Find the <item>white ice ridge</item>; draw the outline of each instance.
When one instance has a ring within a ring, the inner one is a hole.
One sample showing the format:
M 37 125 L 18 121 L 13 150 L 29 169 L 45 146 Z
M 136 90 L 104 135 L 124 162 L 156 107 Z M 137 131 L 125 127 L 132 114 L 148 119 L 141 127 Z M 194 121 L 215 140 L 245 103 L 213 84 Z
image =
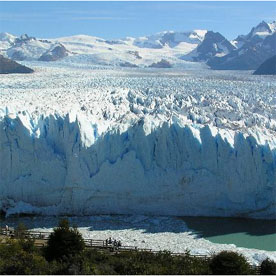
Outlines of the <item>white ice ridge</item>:
M 164 123 L 154 129 L 148 120 L 141 120 L 124 130 L 109 130 L 99 136 L 96 125 L 78 120 L 72 121 L 69 115 L 63 117 L 57 116 L 40 117 L 36 123 L 26 120 L 21 120 L 22 116 L 13 118 L 6 115 L 0 123 L 1 158 L 0 171 L 0 182 L 1 208 L 9 214 L 20 212 L 28 213 L 84 215 L 97 214 L 147 214 L 170 215 L 239 216 L 261 218 L 276 218 L 275 207 L 276 169 L 276 150 L 267 145 L 258 144 L 256 138 L 238 133 L 222 136 L 218 131 L 216 135 L 209 126 L 199 128 L 192 126 L 181 126 L 176 123 Z M 233 140 L 233 144 L 228 142 L 228 137 Z M 89 146 L 85 143 L 89 139 Z
M 52 214 L 134 214 L 240 216 L 260 218 L 275 218 L 276 170 L 276 83 L 274 78 L 251 76 L 238 72 L 231 76 L 228 72 L 188 72 L 168 70 L 112 70 L 103 68 L 95 70 L 88 67 L 79 68 L 58 63 L 44 67 L 34 62 L 35 74 L 25 75 L 2 75 L 0 84 L 0 207 L 9 214 L 17 212 Z

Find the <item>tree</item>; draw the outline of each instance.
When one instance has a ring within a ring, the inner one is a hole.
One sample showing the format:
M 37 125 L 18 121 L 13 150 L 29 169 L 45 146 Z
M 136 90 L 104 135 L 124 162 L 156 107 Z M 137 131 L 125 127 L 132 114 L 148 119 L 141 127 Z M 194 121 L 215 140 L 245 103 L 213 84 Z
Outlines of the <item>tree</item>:
M 247 261 L 244 256 L 235 252 L 225 251 L 223 251 L 213 257 L 210 263 L 210 267 L 212 274 L 219 275 L 217 274 L 224 275 L 243 275 L 252 274 L 249 263 Z
M 16 228 L 15 231 L 15 236 L 18 240 L 19 245 L 20 245 L 23 250 L 30 253 L 35 251 L 35 248 L 34 241 L 28 233 L 27 228 L 23 223 L 19 223 Z
M 68 219 L 64 219 L 60 221 L 58 227 L 54 229 L 54 232 L 50 234 L 46 249 L 45 250 L 45 256 L 48 261 L 52 261 L 53 260 L 70 262 L 70 260 L 83 251 L 85 247 L 85 244 L 81 234 L 79 232 L 76 227 L 70 227 Z
M 25 238 L 27 230 L 27 227 L 24 225 L 25 224 L 20 222 L 17 226 L 15 230 L 15 237 L 20 239 Z
M 276 275 L 276 263 L 274 261 L 270 260 L 268 258 L 264 260 L 261 264 L 260 274 L 263 275 Z

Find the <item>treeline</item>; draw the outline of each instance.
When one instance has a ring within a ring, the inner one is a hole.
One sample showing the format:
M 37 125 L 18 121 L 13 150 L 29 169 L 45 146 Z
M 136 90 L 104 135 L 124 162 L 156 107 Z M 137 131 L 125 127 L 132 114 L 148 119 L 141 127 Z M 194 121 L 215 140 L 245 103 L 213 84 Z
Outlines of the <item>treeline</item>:
M 4 238 L 0 245 L 0 274 L 10 274 L 14 275 L 23 274 L 34 275 L 53 274 L 57 275 L 72 274 L 95 274 L 102 275 L 113 274 L 122 275 L 130 274 L 137 275 L 141 274 L 162 275 L 172 274 L 177 275 L 193 274 L 194 275 L 202 274 L 209 275 L 215 274 L 226 275 L 244 275 L 253 274 L 276 275 L 276 263 L 268 259 L 263 261 L 260 272 L 251 266 L 243 256 L 237 253 L 233 252 L 224 251 L 208 259 L 197 258 L 189 255 L 189 252 L 182 256 L 173 256 L 166 251 L 155 254 L 148 252 L 110 252 L 107 250 L 98 250 L 86 248 L 82 237 L 76 227 L 70 227 L 68 220 L 61 220 L 59 225 L 50 236 L 46 246 L 42 248 L 35 247 L 33 239 L 25 238 L 24 231 L 24 227 L 20 226 L 16 232 L 17 239 Z

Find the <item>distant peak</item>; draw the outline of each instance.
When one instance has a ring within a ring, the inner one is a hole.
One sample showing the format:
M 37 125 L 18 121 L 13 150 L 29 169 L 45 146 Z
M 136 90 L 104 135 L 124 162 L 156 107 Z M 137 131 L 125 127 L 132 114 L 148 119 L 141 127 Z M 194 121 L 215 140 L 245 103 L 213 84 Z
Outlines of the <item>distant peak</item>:
M 274 32 L 276 31 L 276 21 L 274 21 L 270 23 L 267 23 L 271 31 Z
M 16 38 L 15 36 L 11 34 L 6 32 L 2 32 L 1 34 L 0 32 L 0 40 L 3 41 L 12 41 Z
M 19 37 L 22 39 L 28 39 L 29 37 L 27 34 L 23 34 Z
M 268 23 L 263 20 L 264 21 L 262 21 L 258 24 L 256 28 L 264 26 L 265 27 L 269 28 L 269 27 Z
M 26 34 L 23 34 L 21 35 L 19 40 L 23 41 L 36 40 L 36 38 L 34 37 L 32 37 Z

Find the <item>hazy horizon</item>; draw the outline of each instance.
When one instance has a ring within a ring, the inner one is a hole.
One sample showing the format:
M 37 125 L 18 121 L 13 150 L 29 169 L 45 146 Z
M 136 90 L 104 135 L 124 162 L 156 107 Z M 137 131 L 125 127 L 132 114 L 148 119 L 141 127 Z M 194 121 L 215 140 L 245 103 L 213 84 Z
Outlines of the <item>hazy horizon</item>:
M 197 29 L 205 29 L 219 32 L 228 39 L 233 39 L 242 34 L 247 34 L 251 29 L 262 21 L 271 22 L 276 19 L 276 2 L 178 2 L 89 2 L 6 2 L 0 1 L 0 32 L 7 32 L 18 36 L 27 33 L 28 35 L 43 38 L 53 38 L 83 34 L 100 37 L 107 39 L 123 38 L 129 36 L 135 37 L 148 35 L 164 31 L 189 31 Z

